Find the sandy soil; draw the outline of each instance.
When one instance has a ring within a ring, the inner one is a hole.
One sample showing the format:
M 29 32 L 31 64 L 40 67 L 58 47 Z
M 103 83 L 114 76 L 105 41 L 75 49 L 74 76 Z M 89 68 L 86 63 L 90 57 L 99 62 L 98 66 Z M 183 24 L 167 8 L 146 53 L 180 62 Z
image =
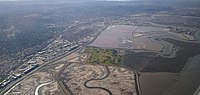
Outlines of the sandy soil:
M 124 68 L 114 67 L 110 66 L 108 67 L 109 73 L 105 68 L 105 66 L 93 65 L 87 65 L 72 63 L 74 64 L 70 64 L 64 71 L 62 75 L 62 78 L 63 80 L 70 89 L 75 95 L 107 95 L 108 93 L 107 91 L 99 88 L 93 88 L 93 89 L 85 87 L 84 84 L 86 83 L 87 86 L 92 87 L 101 87 L 107 89 L 112 92 L 113 95 L 137 95 L 136 91 L 135 84 L 134 72 L 126 69 Z M 91 79 L 99 79 L 101 80 L 92 80 L 88 82 L 87 81 Z M 101 78 L 103 77 L 106 77 L 102 79 Z
M 56 64 L 58 65 L 48 66 L 47 66 L 39 71 L 33 74 L 22 81 L 13 88 L 11 89 L 7 95 L 14 95 L 18 94 L 23 95 L 56 95 L 60 94 L 58 95 L 63 95 L 63 94 L 59 87 L 58 88 L 58 84 L 54 79 L 53 74 L 59 72 L 59 70 L 65 65 L 63 64 Z

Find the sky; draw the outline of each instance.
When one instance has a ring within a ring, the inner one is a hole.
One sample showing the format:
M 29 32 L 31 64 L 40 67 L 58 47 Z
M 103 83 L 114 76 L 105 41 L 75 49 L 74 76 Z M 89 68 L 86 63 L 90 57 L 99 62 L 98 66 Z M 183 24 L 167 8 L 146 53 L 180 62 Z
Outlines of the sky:
M 85 2 L 85 1 L 139 1 L 139 0 L 0 0 L 0 1 L 76 1 L 76 2 L 83 1 Z M 158 1 L 158 0 L 143 0 L 143 1 Z M 187 0 L 176 0 L 176 1 L 187 1 Z M 191 1 L 200 1 L 200 0 L 191 0 Z M 170 0 L 170 1 L 173 1 L 173 0 Z M 140 1 L 141 1 L 141 0 Z
M 133 1 L 133 0 L 65 0 L 65 1 Z M 0 1 L 46 1 L 46 0 L 0 0 Z M 59 2 L 60 0 L 58 0 Z M 48 1 L 48 0 L 47 1 Z

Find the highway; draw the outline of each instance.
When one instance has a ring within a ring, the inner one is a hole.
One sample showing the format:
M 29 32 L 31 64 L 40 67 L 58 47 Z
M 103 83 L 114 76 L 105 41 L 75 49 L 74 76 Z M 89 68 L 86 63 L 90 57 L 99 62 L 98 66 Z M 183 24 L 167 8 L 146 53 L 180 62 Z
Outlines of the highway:
M 62 56 L 56 58 L 48 62 L 43 64 L 29 73 L 23 76 L 17 80 L 12 82 L 4 89 L 0 92 L 0 95 L 6 95 L 6 92 L 7 94 L 10 90 L 10 89 L 14 88 L 12 87 L 19 83 L 26 78 L 35 72 L 39 70 L 43 67 L 48 64 L 51 64 L 63 58 L 76 51 L 82 48 L 82 46 L 79 47 L 69 52 Z
M 72 53 L 77 52 L 81 49 L 85 47 L 85 45 L 83 46 L 81 46 L 67 53 L 66 54 L 56 58 L 48 62 L 41 65 L 40 66 L 29 73 L 23 76 L 17 80 L 9 84 L 6 88 L 1 91 L 3 92 L 0 92 L 0 95 L 4 95 L 8 94 L 11 90 L 23 80 L 32 74 L 39 70 L 45 66 L 50 64 L 54 64 L 57 61 L 67 56 Z M 63 72 L 63 71 L 69 64 L 69 63 L 67 64 L 60 70 L 58 74 L 56 74 L 56 79 L 58 82 L 59 86 L 63 91 L 66 95 L 73 95 L 72 91 L 69 89 L 67 85 L 66 86 L 64 82 L 63 84 L 63 82 L 60 78 L 61 72 Z M 87 85 L 88 82 L 98 80 L 102 80 L 108 77 L 110 73 L 109 68 L 108 70 L 108 66 L 105 66 L 105 68 L 107 72 L 107 73 L 104 77 L 97 79 L 91 79 L 87 80 L 84 84 L 85 87 L 92 89 L 101 89 L 107 92 L 108 92 L 109 95 L 112 95 L 112 92 L 109 90 L 105 88 L 101 87 L 92 87 Z M 135 71 L 136 83 L 136 87 L 138 94 L 139 95 L 141 95 L 141 92 L 139 82 L 139 73 Z M 47 85 L 49 84 L 44 83 L 46 84 L 42 84 L 41 86 Z M 126 67 L 127 67 L 124 63 L 123 65 Z M 39 91 L 39 88 L 38 89 Z

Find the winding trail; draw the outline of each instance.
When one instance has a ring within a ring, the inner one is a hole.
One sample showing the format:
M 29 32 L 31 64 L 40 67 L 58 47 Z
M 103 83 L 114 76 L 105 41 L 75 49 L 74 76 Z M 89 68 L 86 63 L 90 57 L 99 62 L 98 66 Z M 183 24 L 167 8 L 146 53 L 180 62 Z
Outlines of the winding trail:
M 36 89 L 35 91 L 35 95 L 40 95 L 38 93 L 40 88 L 46 85 L 48 85 L 54 82 L 47 82 L 49 83 L 44 83 L 39 85 Z
M 113 95 L 111 91 L 105 88 L 101 87 L 96 87 L 88 86 L 87 83 L 91 81 L 100 80 L 102 80 L 108 77 L 110 73 L 109 68 L 108 70 L 108 66 L 105 66 L 107 72 L 106 76 L 103 77 L 98 79 L 94 78 L 91 79 L 86 81 L 84 84 L 85 87 L 91 89 L 101 89 L 109 93 L 109 95 Z

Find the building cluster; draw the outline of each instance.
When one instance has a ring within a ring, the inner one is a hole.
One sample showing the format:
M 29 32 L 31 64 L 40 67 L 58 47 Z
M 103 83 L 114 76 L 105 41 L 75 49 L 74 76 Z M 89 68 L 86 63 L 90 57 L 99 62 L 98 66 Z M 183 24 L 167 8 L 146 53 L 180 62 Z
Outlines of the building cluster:
M 8 77 L 2 82 L 0 84 L 0 88 L 2 88 L 6 86 L 13 81 L 14 81 L 26 74 L 30 72 L 39 66 L 38 64 L 30 64 L 32 65 L 27 65 L 29 66 L 25 67 L 23 72 L 19 73 L 14 73 Z
M 68 40 L 64 40 L 60 38 L 56 39 L 43 49 L 39 52 L 36 53 L 29 61 L 22 65 L 14 71 L 12 73 L 12 75 L 11 75 L 5 79 L 0 83 L 0 88 L 3 88 L 8 85 L 8 84 L 29 73 L 40 66 L 41 65 L 50 61 L 58 57 L 79 47 L 80 45 L 76 43 L 72 43 L 67 41 Z
M 74 50 L 83 45 L 89 44 L 89 43 L 93 41 L 98 34 L 106 28 L 106 25 L 103 23 L 99 22 L 91 25 L 84 24 L 80 29 L 81 30 L 93 29 L 95 32 L 90 35 L 86 35 L 82 34 L 82 36 L 76 41 L 69 41 L 63 38 L 62 39 L 62 34 L 61 36 L 54 39 L 49 40 L 48 45 L 43 45 L 46 47 L 42 49 L 39 52 L 35 53 L 30 53 L 29 57 L 25 58 L 26 60 L 23 61 L 24 64 L 20 65 L 21 66 L 13 70 L 8 77 L 1 82 L 0 83 L 0 88 L 3 88 L 10 84 L 10 83 L 15 81 L 20 78 L 35 70 L 40 66 L 43 64 L 47 63 L 54 59 L 64 55 Z M 20 58 L 19 62 L 22 62 Z M 79 30 L 75 30 L 75 31 L 79 31 L 80 32 Z M 32 52 L 32 50 L 29 51 Z

